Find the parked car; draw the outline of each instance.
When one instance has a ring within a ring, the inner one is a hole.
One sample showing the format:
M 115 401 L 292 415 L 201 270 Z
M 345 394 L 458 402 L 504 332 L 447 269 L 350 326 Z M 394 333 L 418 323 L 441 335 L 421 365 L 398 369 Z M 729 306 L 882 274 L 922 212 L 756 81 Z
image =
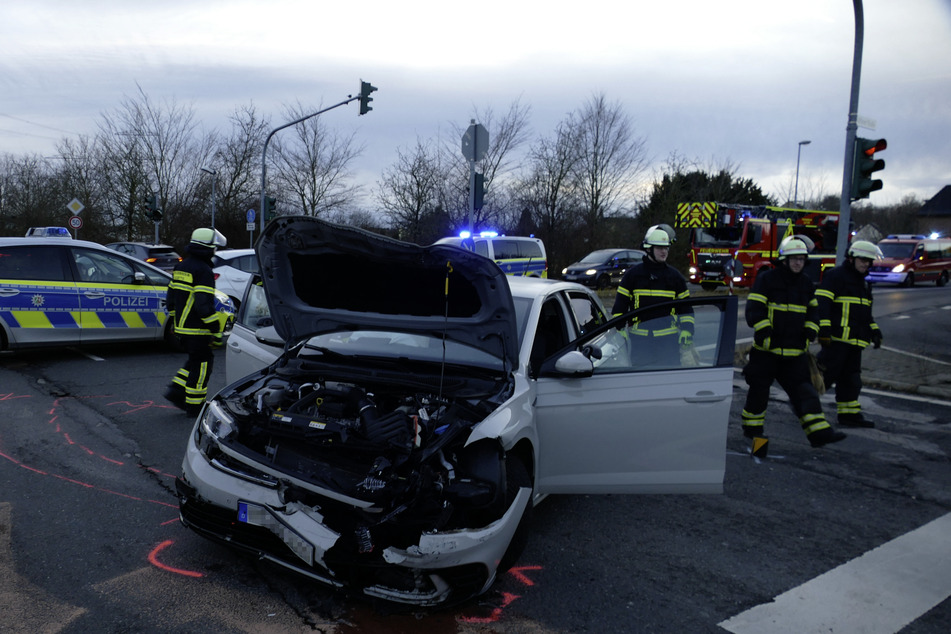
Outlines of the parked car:
M 0 349 L 110 342 L 174 340 L 165 308 L 165 300 L 170 274 L 142 261 L 91 242 L 53 238 L 0 238 Z M 233 314 L 234 307 L 226 295 L 218 293 L 218 310 Z
M 638 346 L 620 333 L 631 314 L 610 320 L 595 292 L 569 282 L 506 276 L 493 261 L 449 245 L 417 246 L 305 216 L 281 216 L 268 225 L 258 243 L 262 275 L 249 284 L 226 354 L 258 355 L 258 370 L 228 385 L 205 406 L 188 441 L 177 488 L 182 522 L 197 533 L 336 587 L 345 586 L 380 600 L 424 606 L 440 605 L 478 595 L 515 561 L 527 537 L 532 506 L 549 493 L 716 493 L 722 491 L 727 426 L 733 389 L 733 355 L 737 310 L 735 295 L 684 300 L 696 313 L 696 355 L 686 368 L 679 357 L 645 367 Z
M 467 249 L 495 261 L 506 274 L 510 275 L 547 278 L 548 274 L 547 255 L 543 241 L 533 237 L 499 235 L 495 232 L 483 232 L 478 235 L 442 238 L 436 244 L 448 244 Z
M 577 282 L 598 289 L 605 289 L 617 286 L 626 271 L 631 267 L 641 262 L 645 255 L 645 251 L 634 249 L 615 249 L 599 249 L 590 253 L 580 260 L 566 267 L 562 271 L 563 278 L 568 281 Z
M 251 275 L 259 270 L 258 261 L 254 249 L 229 249 L 217 251 L 212 260 L 215 277 L 216 289 L 226 293 L 234 302 L 238 306 Z
M 48 237 L 73 239 L 73 237 L 68 228 L 60 226 L 51 226 L 49 227 L 30 227 L 27 231 L 24 237 Z
M 162 244 L 151 244 L 143 242 L 116 242 L 105 245 L 118 252 L 126 254 L 166 271 L 172 271 L 177 264 L 182 261 L 182 257 L 176 252 L 173 246 Z

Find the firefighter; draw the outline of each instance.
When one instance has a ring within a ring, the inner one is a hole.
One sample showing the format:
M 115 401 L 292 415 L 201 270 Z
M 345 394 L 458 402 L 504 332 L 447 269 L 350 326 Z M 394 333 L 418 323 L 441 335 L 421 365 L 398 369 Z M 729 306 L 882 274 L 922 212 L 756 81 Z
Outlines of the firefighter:
M 872 428 L 875 424 L 863 416 L 858 398 L 861 390 L 861 351 L 870 344 L 877 349 L 881 346 L 882 334 L 872 315 L 872 288 L 865 278 L 873 261 L 882 257 L 882 252 L 874 243 L 859 240 L 852 243 L 848 248 L 845 262 L 825 275 L 816 293 L 819 307 L 819 341 L 822 347 L 817 359 L 827 386 L 834 384 L 838 421 L 841 426 Z
M 779 248 L 779 261 L 776 267 L 759 273 L 748 297 L 745 312 L 747 324 L 755 330 L 749 362 L 742 372 L 749 387 L 742 415 L 743 435 L 749 438 L 764 437 L 765 416 L 771 384 L 776 380 L 787 394 L 791 405 L 811 445 L 817 447 L 842 440 L 847 435 L 832 428 L 823 414 L 819 394 L 811 382 L 807 354 L 809 342 L 816 339 L 819 328 L 817 324 L 817 303 L 814 283 L 803 273 L 808 255 L 808 249 L 804 241 L 795 237 L 784 239 Z
M 210 228 L 200 228 L 194 230 L 186 250 L 187 257 L 174 268 L 172 280 L 168 288 L 166 300 L 169 317 L 173 319 L 174 331 L 188 356 L 184 366 L 177 372 L 165 394 L 165 398 L 191 415 L 197 415 L 206 399 L 208 382 L 213 366 L 213 349 L 222 346 L 222 321 L 215 307 L 215 281 L 211 260 L 216 248 L 226 246 L 226 240 L 220 232 Z
M 671 240 L 671 234 L 660 225 L 653 225 L 645 234 L 643 245 L 646 255 L 642 262 L 630 268 L 620 282 L 612 312 L 615 317 L 633 310 L 675 300 L 686 299 L 689 295 L 685 279 L 679 271 L 667 264 Z M 638 364 L 669 365 L 680 361 L 680 347 L 688 348 L 692 345 L 695 318 L 691 307 L 665 307 L 643 313 L 631 321 L 625 332 Z

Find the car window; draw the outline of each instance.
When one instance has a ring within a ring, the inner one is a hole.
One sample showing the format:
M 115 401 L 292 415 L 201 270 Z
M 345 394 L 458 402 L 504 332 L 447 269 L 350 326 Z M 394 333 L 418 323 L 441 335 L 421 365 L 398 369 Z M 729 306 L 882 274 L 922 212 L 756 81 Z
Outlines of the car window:
M 66 261 L 64 249 L 60 247 L 35 245 L 36 246 L 13 246 L 0 248 L 0 279 L 19 280 L 72 281 L 72 275 L 69 271 Z
M 250 254 L 233 259 L 232 266 L 242 271 L 249 273 L 257 273 L 259 270 L 258 260 L 254 254 Z
M 497 239 L 493 241 L 494 256 L 496 260 L 509 259 L 517 259 L 519 256 L 518 243 L 512 240 Z
M 488 257 L 488 242 L 485 240 L 479 240 L 475 242 L 474 247 L 475 253 L 484 257 Z
M 588 348 L 594 348 L 599 352 L 591 357 L 595 374 L 601 374 L 679 370 L 701 367 L 720 367 L 732 364 L 736 322 L 736 313 L 731 317 L 729 311 L 731 306 L 735 309 L 736 297 L 714 297 L 682 300 L 678 305 L 685 307 L 689 306 L 693 313 L 695 325 L 692 345 L 685 347 L 677 345 L 670 346 L 664 356 L 658 356 L 654 341 L 649 337 L 638 336 L 626 331 L 625 325 L 641 311 L 633 311 L 624 316 L 612 319 L 601 326 L 590 330 L 573 343 L 574 348 L 583 352 Z M 554 360 L 549 360 L 542 369 L 546 373 Z
M 89 249 L 71 249 L 73 258 L 77 268 L 78 280 L 82 282 L 125 284 L 130 284 L 134 282 L 134 274 L 135 270 L 129 262 L 120 256 L 105 252 Z
M 542 258 L 542 254 L 540 246 L 534 241 L 523 240 L 515 243 L 518 247 L 518 251 L 519 255 L 516 257 L 529 258 Z
M 605 323 L 607 320 L 602 309 L 591 297 L 584 293 L 580 292 L 568 292 L 569 303 L 575 322 L 575 326 L 578 333 L 583 334 L 591 331 L 597 327 Z
M 536 376 L 542 362 L 569 343 L 569 339 L 564 314 L 560 304 L 556 298 L 552 297 L 547 299 L 542 306 L 530 356 L 530 370 L 532 375 Z
M 241 304 L 237 318 L 237 323 L 253 331 L 263 327 L 273 325 L 265 292 L 259 279 L 249 285 L 245 299 Z

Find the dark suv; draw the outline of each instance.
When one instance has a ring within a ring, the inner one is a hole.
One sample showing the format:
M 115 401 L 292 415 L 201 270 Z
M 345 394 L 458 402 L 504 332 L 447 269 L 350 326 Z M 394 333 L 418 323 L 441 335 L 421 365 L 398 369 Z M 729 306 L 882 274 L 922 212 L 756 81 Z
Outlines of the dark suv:
M 142 242 L 117 242 L 104 245 L 114 250 L 131 256 L 146 262 L 163 270 L 171 271 L 182 259 L 172 246 L 161 244 L 150 244 Z
M 644 251 L 633 249 L 618 249 L 602 249 L 593 251 L 577 262 L 563 269 L 562 273 L 565 280 L 579 283 L 598 289 L 604 289 L 618 285 L 625 272 L 631 267 L 641 262 L 645 255 Z

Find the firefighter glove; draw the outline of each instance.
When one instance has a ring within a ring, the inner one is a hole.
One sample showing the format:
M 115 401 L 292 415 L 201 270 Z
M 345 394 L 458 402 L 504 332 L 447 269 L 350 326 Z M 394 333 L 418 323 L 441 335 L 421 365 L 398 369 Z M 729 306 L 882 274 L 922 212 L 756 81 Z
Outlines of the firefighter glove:
M 878 349 L 881 347 L 882 339 L 882 335 L 880 330 L 873 330 L 871 337 L 871 341 L 873 345 L 873 348 Z
M 687 347 L 693 344 L 693 333 L 685 330 L 681 330 L 679 334 L 679 342 L 682 347 Z
M 770 338 L 772 329 L 769 325 L 754 332 L 754 342 L 758 345 L 762 345 L 766 340 Z

